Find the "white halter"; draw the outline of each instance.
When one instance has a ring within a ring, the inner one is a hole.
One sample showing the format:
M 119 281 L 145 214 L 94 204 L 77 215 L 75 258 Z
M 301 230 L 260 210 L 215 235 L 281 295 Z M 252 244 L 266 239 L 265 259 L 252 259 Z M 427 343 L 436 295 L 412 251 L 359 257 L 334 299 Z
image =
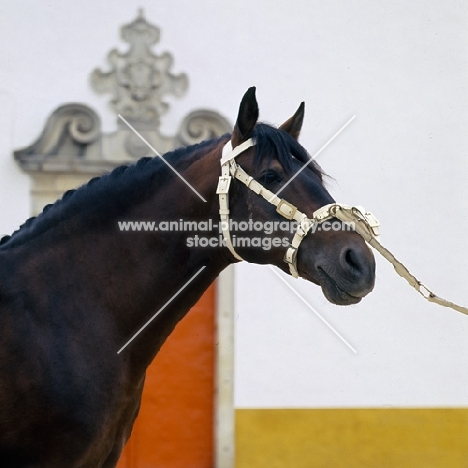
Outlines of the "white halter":
M 276 206 L 276 210 L 280 215 L 289 220 L 295 219 L 298 223 L 298 227 L 293 239 L 286 252 L 284 260 L 289 266 L 291 275 L 296 278 L 299 276 L 297 268 L 297 254 L 300 244 L 314 223 L 321 223 L 333 217 L 345 222 L 353 222 L 356 232 L 394 266 L 396 272 L 403 278 L 427 300 L 442 306 L 451 308 L 468 316 L 468 308 L 459 305 L 439 297 L 414 276 L 409 271 L 403 263 L 396 259 L 394 255 L 379 242 L 379 222 L 372 214 L 360 206 L 353 207 L 337 203 L 325 205 L 314 212 L 312 218 L 308 218 L 305 214 L 299 211 L 295 206 L 280 198 L 264 187 L 245 172 L 235 161 L 235 157 L 256 144 L 254 139 L 250 139 L 233 149 L 230 141 L 224 146 L 221 161 L 222 174 L 219 178 L 217 194 L 219 194 L 221 223 L 223 235 L 228 248 L 235 258 L 242 261 L 242 257 L 236 253 L 230 238 L 229 225 L 229 188 L 232 177 L 240 181 L 250 189 L 264 198 L 270 203 Z
M 287 250 L 285 255 L 284 260 L 289 266 L 290 272 L 293 277 L 297 278 L 299 275 L 297 268 L 297 254 L 300 244 L 309 231 L 314 221 L 301 212 L 296 207 L 285 200 L 281 199 L 247 174 L 236 162 L 235 158 L 249 148 L 256 144 L 255 140 L 252 137 L 233 149 L 230 141 L 223 147 L 221 162 L 220 160 L 222 174 L 219 178 L 219 181 L 216 193 L 219 195 L 221 227 L 226 245 L 235 258 L 242 261 L 243 259 L 235 250 L 231 240 L 229 228 L 229 190 L 231 181 L 233 177 L 244 184 L 251 190 L 260 195 L 270 203 L 276 206 L 276 211 L 287 220 L 294 220 L 298 222 L 298 227 L 290 245 Z

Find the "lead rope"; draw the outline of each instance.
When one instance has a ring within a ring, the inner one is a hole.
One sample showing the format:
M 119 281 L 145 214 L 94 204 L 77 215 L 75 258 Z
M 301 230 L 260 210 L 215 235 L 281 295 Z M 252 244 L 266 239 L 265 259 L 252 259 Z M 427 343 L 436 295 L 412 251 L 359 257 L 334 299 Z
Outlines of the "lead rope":
M 328 205 L 322 207 L 314 213 L 313 220 L 320 223 L 333 217 L 337 218 L 346 223 L 354 223 L 354 229 L 375 249 L 388 261 L 392 264 L 397 274 L 406 280 L 410 286 L 411 286 L 427 300 L 441 306 L 451 308 L 468 316 L 468 308 L 459 305 L 438 296 L 414 276 L 409 271 L 403 263 L 396 259 L 394 255 L 386 248 L 382 245 L 378 239 L 379 233 L 378 231 L 379 223 L 373 215 L 360 206 L 356 207 L 351 207 L 336 203 Z

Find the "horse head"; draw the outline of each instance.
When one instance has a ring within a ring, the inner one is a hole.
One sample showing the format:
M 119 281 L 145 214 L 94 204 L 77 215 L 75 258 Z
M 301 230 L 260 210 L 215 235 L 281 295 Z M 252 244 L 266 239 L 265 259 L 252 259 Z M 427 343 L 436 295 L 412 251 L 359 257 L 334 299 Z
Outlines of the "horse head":
M 315 211 L 323 206 L 335 202 L 324 186 L 322 171 L 298 142 L 304 116 L 304 102 L 300 105 L 295 114 L 278 128 L 258 122 L 259 111 L 254 88 L 250 88 L 243 97 L 233 133 L 223 152 L 222 164 L 223 172 L 218 188 L 220 196 L 220 210 L 225 240 L 234 258 L 261 264 L 273 264 L 284 271 L 303 278 L 320 286 L 326 298 L 334 304 L 343 305 L 355 304 L 372 290 L 375 282 L 375 263 L 373 254 L 360 235 L 335 218 L 325 223 L 301 228 L 301 220 L 312 218 Z M 229 193 L 229 202 L 222 200 L 225 193 Z

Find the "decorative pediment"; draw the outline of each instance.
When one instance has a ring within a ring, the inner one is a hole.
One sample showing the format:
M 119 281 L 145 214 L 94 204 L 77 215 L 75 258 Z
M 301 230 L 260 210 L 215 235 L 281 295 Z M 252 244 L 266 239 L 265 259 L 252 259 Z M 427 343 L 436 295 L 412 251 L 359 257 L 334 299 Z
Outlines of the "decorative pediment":
M 39 138 L 31 145 L 23 149 L 14 152 L 15 158 L 24 170 L 28 172 L 40 171 L 45 172 L 87 172 L 86 167 L 87 165 L 92 173 L 112 168 L 113 164 L 103 165 L 101 122 L 99 117 L 94 110 L 83 104 L 74 103 L 60 106 L 49 117 Z
M 131 23 L 122 27 L 121 32 L 122 39 L 131 45 L 127 52 L 122 53 L 114 49 L 108 54 L 108 61 L 111 68 L 109 72 L 104 72 L 97 68 L 91 75 L 91 85 L 99 93 L 111 92 L 113 109 L 121 115 L 134 126 L 140 126 L 145 123 L 154 128 L 159 127 L 161 116 L 167 112 L 169 105 L 163 101 L 164 94 L 172 94 L 178 97 L 183 96 L 188 87 L 188 76 L 183 73 L 175 75 L 170 72 L 174 61 L 171 53 L 165 52 L 160 55 L 154 54 L 150 48 L 160 40 L 160 29 L 148 23 L 140 10 L 139 16 Z
M 121 38 L 130 45 L 125 53 L 114 49 L 108 53 L 109 71 L 97 69 L 90 74 L 90 82 L 93 89 L 100 93 L 111 93 L 111 106 L 115 112 L 118 124 L 116 132 L 102 133 L 99 115 L 85 104 L 74 103 L 61 105 L 50 115 L 40 136 L 32 145 L 14 152 L 14 157 L 25 171 L 31 172 L 99 174 L 116 166 L 152 154 L 147 144 L 125 123 L 123 118 L 161 154 L 183 145 L 193 144 L 209 138 L 217 137 L 232 130 L 232 125 L 217 112 L 201 109 L 189 113 L 183 120 L 175 136 L 163 135 L 160 131 L 161 117 L 170 110 L 168 103 L 164 101 L 166 95 L 182 96 L 188 88 L 188 76 L 183 73 L 175 74 L 171 72 L 174 60 L 169 52 L 153 53 L 152 48 L 160 40 L 160 29 L 148 23 L 141 10 L 135 20 L 121 28 Z

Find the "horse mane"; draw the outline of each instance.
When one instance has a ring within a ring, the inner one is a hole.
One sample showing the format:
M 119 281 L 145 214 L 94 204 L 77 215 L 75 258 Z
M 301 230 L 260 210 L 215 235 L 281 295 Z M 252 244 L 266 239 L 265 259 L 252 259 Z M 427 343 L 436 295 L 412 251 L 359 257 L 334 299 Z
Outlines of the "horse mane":
M 102 206 L 104 200 L 111 200 L 106 205 L 106 212 L 113 209 L 120 214 L 138 200 L 142 201 L 150 196 L 155 186 L 161 186 L 176 176 L 158 156 L 141 158 L 137 162 L 120 166 L 102 176 L 93 178 L 88 182 L 79 188 L 65 192 L 63 196 L 54 203 L 45 206 L 42 212 L 36 217 L 31 217 L 10 236 L 5 236 L 0 239 L 0 250 L 16 247 L 23 244 L 53 227 L 63 220 L 74 216 L 83 211 L 83 207 L 91 207 Z M 289 134 L 267 124 L 259 123 L 255 128 L 252 136 L 256 139 L 255 154 L 255 164 L 257 168 L 266 156 L 272 161 L 276 157 L 288 173 L 292 166 L 292 157 L 305 164 L 310 161 L 310 157 L 306 150 Z M 230 138 L 227 133 L 221 137 L 213 139 L 191 146 L 179 148 L 163 155 L 165 160 L 178 170 L 182 170 L 204 155 L 204 150 Z M 312 162 L 307 166 L 322 179 L 323 172 L 316 163 Z
M 176 176 L 159 157 L 144 157 L 133 163 L 125 164 L 117 167 L 110 172 L 93 178 L 79 188 L 66 191 L 61 198 L 52 204 L 46 205 L 38 216 L 30 218 L 9 236 L 5 236 L 0 239 L 0 250 L 21 245 L 55 226 L 61 221 L 82 212 L 84 207 L 102 205 L 104 201 L 110 201 L 106 205 L 106 212 L 113 209 L 123 212 L 138 200 L 142 201 L 151 195 L 151 187 L 162 186 Z M 205 153 L 201 151 L 215 145 L 221 138 L 217 138 L 194 145 L 180 148 L 162 155 L 177 170 L 181 171 L 200 158 Z

